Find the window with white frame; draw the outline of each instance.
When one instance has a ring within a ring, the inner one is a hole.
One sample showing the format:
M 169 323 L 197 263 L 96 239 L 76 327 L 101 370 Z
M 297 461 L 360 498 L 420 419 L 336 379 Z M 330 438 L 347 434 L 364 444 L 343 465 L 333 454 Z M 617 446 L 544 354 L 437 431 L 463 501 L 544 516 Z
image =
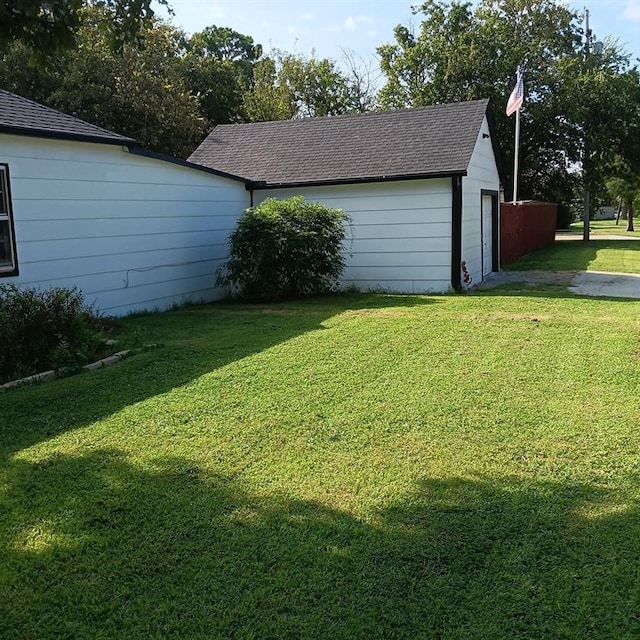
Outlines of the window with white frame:
M 18 269 L 12 210 L 10 193 L 9 170 L 8 165 L 0 163 L 0 277 L 7 276 L 17 275 Z

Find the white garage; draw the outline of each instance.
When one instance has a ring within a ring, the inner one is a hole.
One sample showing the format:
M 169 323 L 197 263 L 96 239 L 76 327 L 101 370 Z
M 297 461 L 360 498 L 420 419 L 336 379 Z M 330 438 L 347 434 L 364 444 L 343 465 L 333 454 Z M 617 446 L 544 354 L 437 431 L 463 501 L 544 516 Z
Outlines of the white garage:
M 345 210 L 352 218 L 345 250 L 348 259 L 343 282 L 360 288 L 412 293 L 442 292 L 481 282 L 485 276 L 498 268 L 498 201 L 501 182 L 498 155 L 489 102 L 483 100 L 403 110 L 298 120 L 217 126 L 188 161 L 245 178 L 254 205 L 269 197 L 283 198 L 296 195 Z

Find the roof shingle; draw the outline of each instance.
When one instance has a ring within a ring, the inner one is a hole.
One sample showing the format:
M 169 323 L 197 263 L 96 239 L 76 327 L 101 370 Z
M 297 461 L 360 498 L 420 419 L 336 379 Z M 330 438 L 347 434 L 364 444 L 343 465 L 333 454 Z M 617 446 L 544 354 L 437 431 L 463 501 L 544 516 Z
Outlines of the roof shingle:
M 0 132 L 64 139 L 91 141 L 113 144 L 132 145 L 138 144 L 134 139 L 115 133 L 14 94 L 0 88 Z
M 386 179 L 462 174 L 466 172 L 488 105 L 488 99 L 439 105 L 402 110 L 285 121 L 224 125 L 216 127 L 190 157 L 189 161 L 258 182 L 264 182 L 266 186 L 344 182 L 362 182 Z

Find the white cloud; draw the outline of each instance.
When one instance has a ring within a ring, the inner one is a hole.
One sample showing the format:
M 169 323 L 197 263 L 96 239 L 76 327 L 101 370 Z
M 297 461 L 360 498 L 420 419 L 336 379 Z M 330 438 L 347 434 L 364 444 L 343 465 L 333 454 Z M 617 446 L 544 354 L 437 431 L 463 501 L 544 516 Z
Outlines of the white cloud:
M 314 20 L 316 16 L 315 12 L 311 11 L 307 11 L 299 14 L 298 13 L 298 17 L 301 21 L 308 22 Z
M 344 31 L 357 31 L 360 26 L 367 24 L 372 24 L 376 21 L 369 16 L 347 16 L 343 23 L 335 25 L 328 30 L 333 32 Z
M 214 21 L 219 21 L 227 17 L 227 13 L 223 7 L 219 5 L 214 4 L 208 8 L 208 13 L 209 17 Z
M 640 0 L 627 0 L 627 3 L 623 13 L 623 17 L 628 20 L 636 21 L 640 21 Z

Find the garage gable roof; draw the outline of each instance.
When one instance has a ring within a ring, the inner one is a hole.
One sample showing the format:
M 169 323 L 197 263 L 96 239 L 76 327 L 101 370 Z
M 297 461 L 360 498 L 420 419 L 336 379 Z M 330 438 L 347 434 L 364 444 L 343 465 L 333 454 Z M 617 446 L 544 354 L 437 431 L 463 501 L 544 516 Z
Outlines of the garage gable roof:
M 282 121 L 217 126 L 190 157 L 189 161 L 240 176 L 252 182 L 255 188 L 320 184 L 334 184 L 461 175 L 466 173 L 489 103 L 487 99 L 459 103 L 435 105 L 410 109 Z
M 27 135 L 50 138 L 75 140 L 131 146 L 138 146 L 137 142 L 133 139 L 99 127 L 4 90 L 0 89 L 0 132 L 21 135 Z

